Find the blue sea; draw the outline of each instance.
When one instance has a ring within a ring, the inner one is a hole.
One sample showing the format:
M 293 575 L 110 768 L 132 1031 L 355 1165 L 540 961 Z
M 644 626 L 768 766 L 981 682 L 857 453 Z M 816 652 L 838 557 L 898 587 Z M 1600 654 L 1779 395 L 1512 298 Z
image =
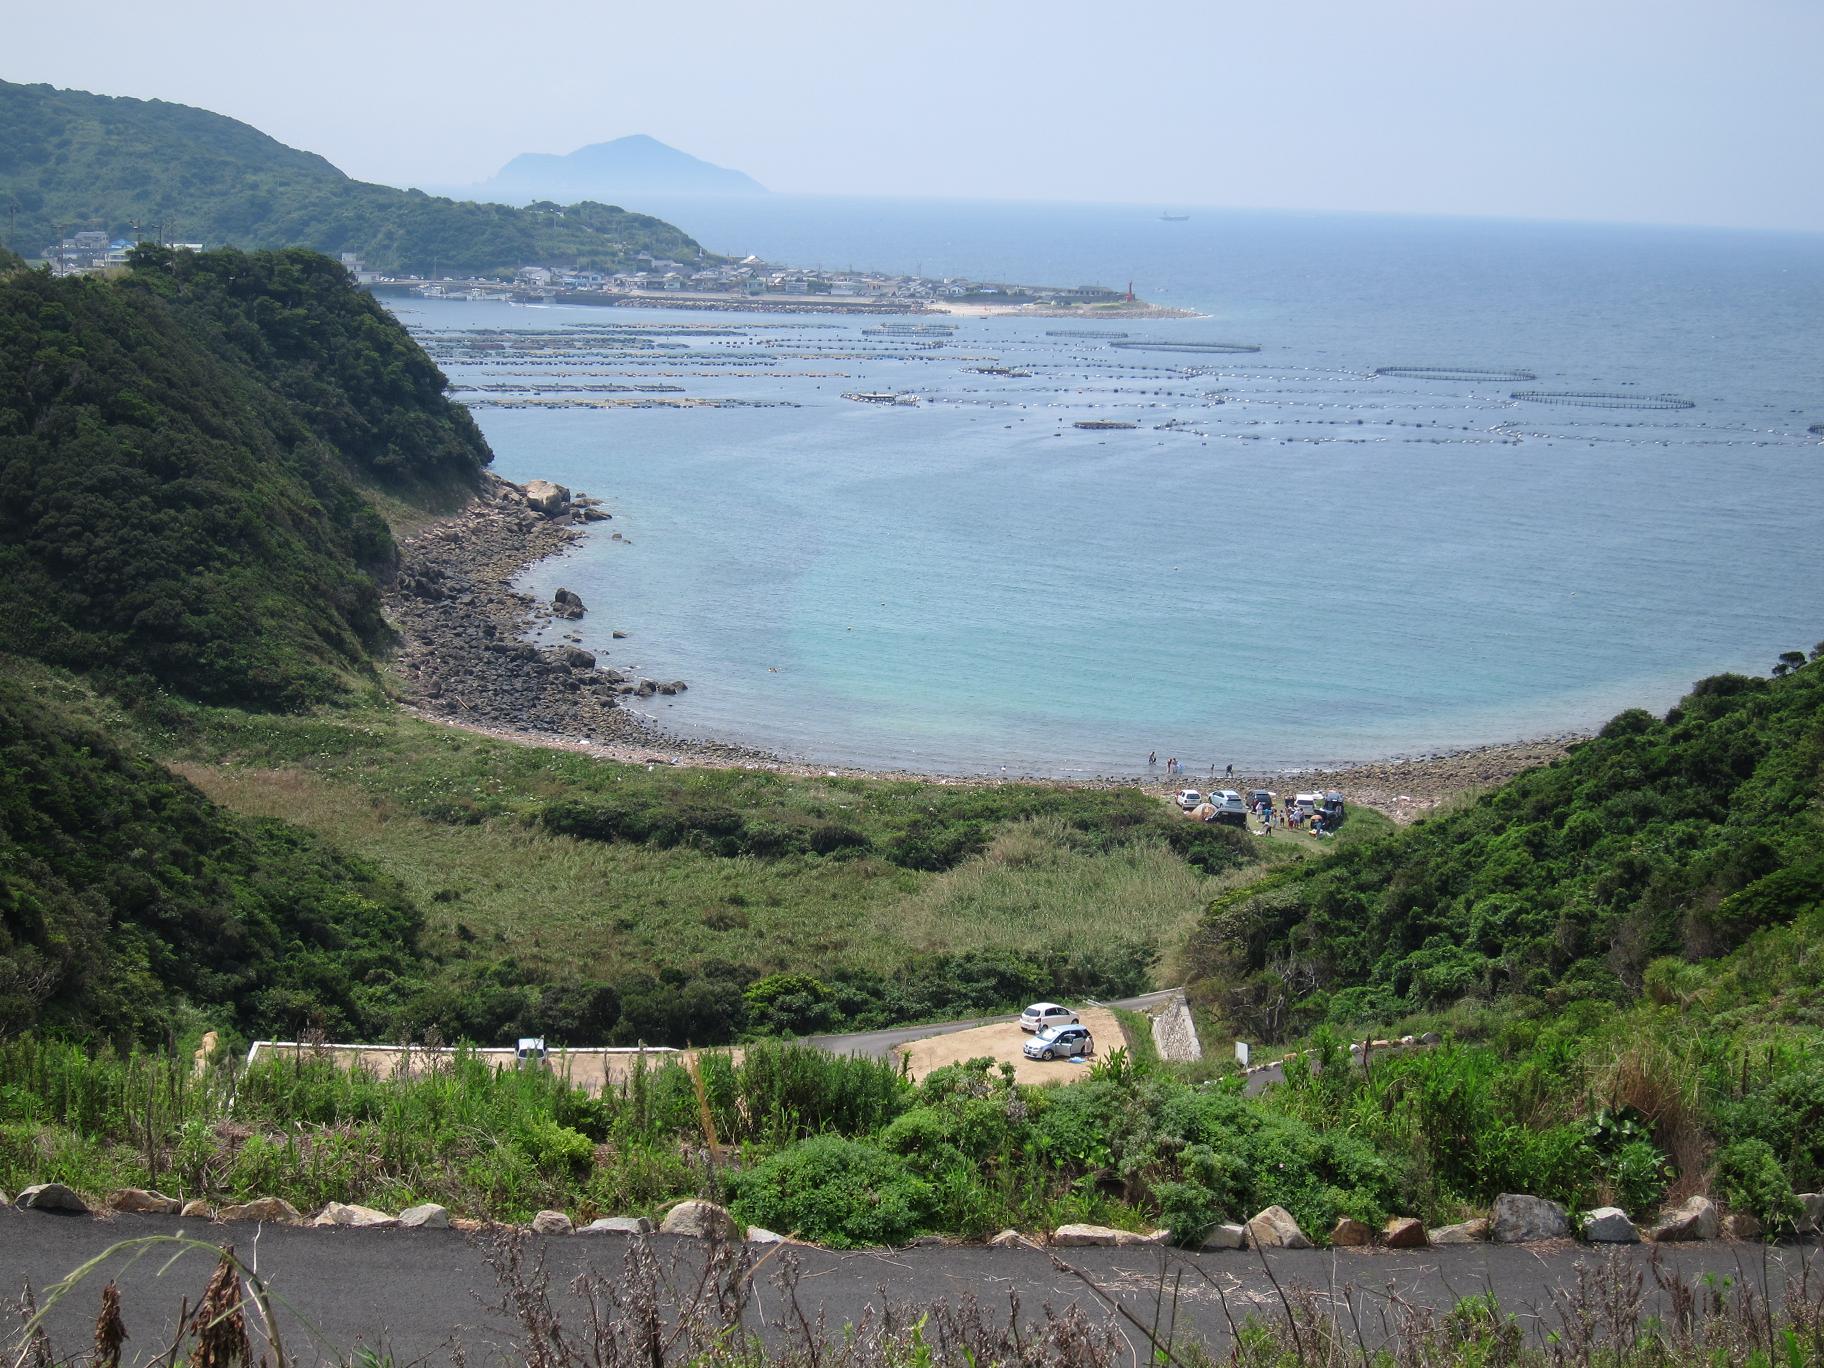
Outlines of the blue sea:
M 575 553 L 528 572 L 529 590 L 576 589 L 591 609 L 577 629 L 605 665 L 690 683 L 686 695 L 651 700 L 653 720 L 678 735 L 745 742 L 814 762 L 940 772 L 1084 776 L 1140 773 L 1148 753 L 1257 771 L 1406 755 L 1590 728 L 1629 705 L 1664 710 L 1698 677 L 1727 669 L 1764 673 L 1778 655 L 1824 638 L 1824 448 L 1808 428 L 1824 418 L 1824 235 L 1197 210 L 1187 222 L 1163 222 L 1158 208 L 763 198 L 647 205 L 716 250 L 799 264 L 1120 287 L 1203 316 L 1147 323 L 955 318 L 951 334 L 881 334 L 879 318 L 713 314 L 387 299 L 434 350 L 480 422 L 508 479 L 549 478 L 602 497 L 612 514 Z M 909 394 L 919 402 L 877 406 L 842 397 L 861 390 Z

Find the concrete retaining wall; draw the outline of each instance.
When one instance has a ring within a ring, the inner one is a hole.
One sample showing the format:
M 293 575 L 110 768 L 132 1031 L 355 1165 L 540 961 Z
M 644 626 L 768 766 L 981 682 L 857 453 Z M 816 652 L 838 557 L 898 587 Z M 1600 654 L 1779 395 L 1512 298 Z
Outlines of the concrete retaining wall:
M 1171 1062 L 1195 1062 L 1202 1059 L 1203 1052 L 1186 999 L 1181 993 L 1166 1002 L 1152 1017 L 1152 1030 L 1155 1046 L 1160 1059 Z

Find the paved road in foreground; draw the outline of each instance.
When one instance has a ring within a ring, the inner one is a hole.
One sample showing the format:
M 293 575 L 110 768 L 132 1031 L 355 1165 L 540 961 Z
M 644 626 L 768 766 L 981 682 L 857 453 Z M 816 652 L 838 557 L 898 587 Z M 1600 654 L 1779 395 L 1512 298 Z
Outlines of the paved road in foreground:
M 152 1217 L 67 1217 L 0 1209 L 0 1285 L 10 1302 L 24 1281 L 43 1299 L 47 1286 L 120 1240 L 177 1232 L 234 1245 L 272 1284 L 288 1348 L 308 1364 L 321 1352 L 331 1361 L 363 1347 L 389 1350 L 399 1362 L 448 1362 L 459 1342 L 468 1364 L 525 1363 L 520 1330 L 499 1311 L 500 1291 L 482 1248 L 458 1232 L 227 1227 Z M 1177 1339 L 1198 1338 L 1220 1352 L 1233 1320 L 1277 1314 L 1280 1302 L 1256 1252 L 1185 1253 L 1157 1248 L 1059 1251 L 1100 1290 L 1059 1268 L 1046 1250 L 970 1246 L 842 1253 L 797 1248 L 798 1302 L 814 1322 L 821 1311 L 833 1332 L 884 1304 L 923 1308 L 941 1299 L 954 1306 L 969 1294 L 1004 1322 L 1011 1293 L 1019 1298 L 1023 1323 L 1075 1305 L 1101 1321 L 1113 1300 L 1144 1325 L 1153 1325 L 1161 1285 L 1168 1289 L 1160 1324 L 1176 1320 Z M 1581 1267 L 1599 1266 L 1605 1255 L 1567 1243 L 1543 1246 L 1475 1246 L 1413 1251 L 1274 1251 L 1272 1272 L 1290 1295 L 1301 1285 L 1357 1325 L 1370 1348 L 1382 1340 L 1397 1303 L 1446 1307 L 1462 1296 L 1492 1291 L 1531 1336 L 1552 1330 Z M 187 1252 L 167 1269 L 169 1245 L 134 1260 L 118 1253 L 50 1314 L 53 1341 L 65 1354 L 87 1346 L 103 1281 L 117 1279 L 134 1355 L 147 1358 L 172 1340 L 181 1299 L 199 1296 L 214 1260 L 206 1251 Z M 1687 1283 L 1714 1274 L 1771 1289 L 1776 1301 L 1808 1271 L 1814 1293 L 1824 1272 L 1824 1254 L 1816 1246 L 1775 1249 L 1720 1243 L 1660 1250 L 1665 1274 Z M 576 1275 L 590 1269 L 616 1279 L 630 1245 L 624 1236 L 527 1239 L 548 1266 L 552 1299 L 572 1340 L 587 1333 L 581 1304 L 569 1289 Z M 755 1331 L 777 1324 L 788 1309 L 774 1278 L 786 1262 L 778 1252 L 758 1271 L 758 1294 L 745 1322 Z M 699 1242 L 656 1236 L 651 1245 L 678 1285 L 688 1286 L 702 1255 Z M 1650 1253 L 1636 1246 L 1613 1256 L 1645 1271 Z M 1663 1312 L 1666 1302 L 1649 1270 L 1643 1282 L 1650 1302 Z M 1142 1335 L 1129 1323 L 1125 1332 L 1146 1360 Z
M 851 1054 L 883 1059 L 890 1058 L 894 1048 L 914 1041 L 1003 1022 L 1014 1024 L 1014 1014 L 998 1014 L 989 1017 L 863 1032 L 806 1037 L 803 1042 L 837 1054 Z M 1089 1004 L 1135 1010 L 1153 1006 L 1176 995 L 1181 990 L 1169 989 L 1104 1003 Z

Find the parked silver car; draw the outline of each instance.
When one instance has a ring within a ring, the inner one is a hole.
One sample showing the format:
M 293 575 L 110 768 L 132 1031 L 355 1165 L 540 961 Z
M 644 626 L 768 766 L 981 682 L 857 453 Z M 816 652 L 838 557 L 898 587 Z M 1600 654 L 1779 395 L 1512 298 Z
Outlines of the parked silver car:
M 1094 1056 L 1093 1036 L 1086 1027 L 1074 1024 L 1054 1027 L 1043 1030 L 1023 1047 L 1024 1057 L 1049 1061 L 1055 1059 Z

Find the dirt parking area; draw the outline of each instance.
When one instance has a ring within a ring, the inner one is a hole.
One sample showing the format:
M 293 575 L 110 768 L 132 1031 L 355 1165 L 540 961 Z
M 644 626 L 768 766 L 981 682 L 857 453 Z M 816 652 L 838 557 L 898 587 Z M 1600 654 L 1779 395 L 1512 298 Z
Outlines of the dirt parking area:
M 1020 1029 L 1011 1014 L 1004 1022 L 921 1039 L 899 1047 L 895 1053 L 908 1059 L 911 1076 L 917 1081 L 936 1068 L 984 1056 L 1014 1065 L 1016 1081 L 1025 1084 L 1069 1083 L 1087 1076 L 1092 1059 L 1077 1064 L 1063 1059 L 1049 1062 L 1024 1058 L 1022 1049 L 1031 1036 Z M 1083 1008 L 1078 1011 L 1079 1020 L 1093 1035 L 1097 1060 L 1125 1044 L 1125 1037 L 1113 1013 L 1104 1008 Z

